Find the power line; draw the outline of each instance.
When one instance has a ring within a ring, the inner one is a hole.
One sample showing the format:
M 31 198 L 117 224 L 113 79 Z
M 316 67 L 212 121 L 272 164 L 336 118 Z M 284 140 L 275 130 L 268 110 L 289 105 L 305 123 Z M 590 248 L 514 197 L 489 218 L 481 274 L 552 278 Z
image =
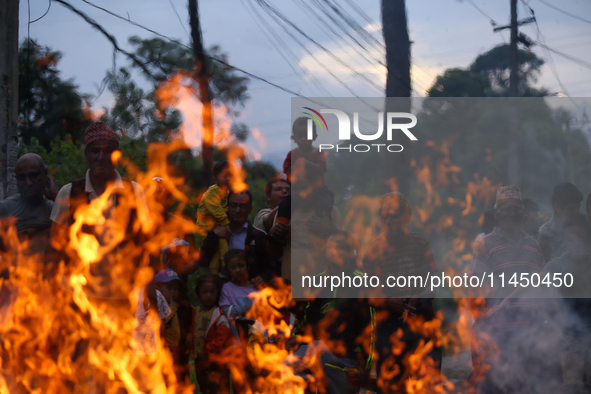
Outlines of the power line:
M 385 49 L 384 44 L 374 38 L 374 37 L 355 21 L 356 20 L 344 11 L 344 7 L 340 6 L 340 7 L 335 3 L 331 4 L 329 0 L 324 0 L 322 3 L 318 0 L 313 0 L 319 9 L 333 20 L 345 33 L 348 34 L 347 29 L 342 27 L 334 18 L 330 17 L 329 12 L 325 11 L 327 6 L 330 10 L 349 27 L 354 31 L 358 33 L 368 44 L 372 45 L 376 45 L 380 48 Z
M 546 52 L 550 61 L 549 66 L 550 69 L 562 90 L 564 94 L 570 97 L 570 95 L 564 84 L 562 82 L 559 76 L 558 71 L 552 56 L 546 46 Z M 527 9 L 533 18 L 534 23 L 537 34 L 538 45 L 544 48 L 545 46 L 545 39 L 541 32 L 539 25 L 535 17 L 534 11 L 527 4 L 523 3 L 524 7 L 527 7 Z
M 492 18 L 479 7 L 472 1 L 474 0 L 465 0 L 470 4 L 484 16 L 488 19 L 489 19 L 492 26 L 496 26 L 497 24 Z
M 591 20 L 585 19 L 577 15 L 570 13 L 559 8 L 549 3 L 544 0 L 539 0 L 539 1 L 547 6 L 556 10 L 562 13 L 571 17 L 589 24 L 591 24 Z
M 84 19 L 88 23 L 93 27 L 103 34 L 111 43 L 116 50 L 124 54 L 133 61 L 133 63 L 142 69 L 147 75 L 156 80 L 148 68 L 133 54 L 128 52 L 120 47 L 119 46 L 115 37 L 109 33 L 99 24 L 94 20 L 84 13 L 73 6 L 69 3 L 63 0 L 53 0 L 61 4 Z
M 283 87 L 264 78 L 247 71 L 235 66 L 231 65 L 225 61 L 212 56 L 205 54 L 205 57 L 209 59 L 248 76 L 252 78 L 270 85 L 292 95 L 299 97 L 306 97 L 288 88 Z M 176 40 L 135 22 L 128 18 L 123 17 L 108 10 L 94 4 L 87 0 L 82 0 L 82 1 L 115 17 L 162 38 L 179 45 L 188 49 L 192 49 L 191 47 Z M 67 8 L 73 7 L 64 1 L 62 0 L 54 0 L 64 4 L 68 4 Z M 115 48 L 119 51 L 118 47 Z M 125 54 L 127 52 L 121 52 Z M 148 75 L 152 75 L 149 72 Z
M 591 32 L 587 32 L 589 33 L 582 33 L 584 34 L 579 33 L 570 35 L 554 37 L 548 41 L 554 42 L 555 41 L 569 40 L 573 38 L 583 37 L 588 38 L 591 34 Z
M 538 42 L 537 45 L 561 56 L 573 62 L 578 64 L 583 67 L 590 69 L 591 69 L 591 63 L 590 63 L 586 61 L 567 54 L 565 53 L 552 48 L 542 43 Z
M 169 2 L 181 25 L 181 26 L 187 35 L 188 36 L 190 36 L 179 14 L 177 11 L 175 6 L 172 0 L 169 0 Z
M 278 18 L 287 24 L 302 36 L 326 53 L 340 64 L 350 70 L 353 74 L 366 81 L 370 85 L 381 91 L 383 88 L 352 67 L 337 56 L 331 51 L 306 33 L 295 24 L 276 9 L 264 0 L 255 0 L 270 16 Z M 320 62 L 319 63 L 325 70 L 338 79 L 325 65 Z M 298 44 L 302 46 L 312 57 L 313 55 L 306 47 L 297 40 Z M 357 96 L 348 86 L 347 88 L 353 95 Z M 284 26 L 280 26 L 285 30 L 288 31 Z
M 371 25 L 375 27 L 375 21 L 372 20 L 355 2 L 351 0 L 345 0 L 349 6 Z
M 319 61 L 314 55 L 292 32 L 287 29 L 287 27 L 282 25 L 273 14 L 268 13 L 283 30 L 307 53 L 330 75 L 354 96 L 360 98 L 353 89 L 348 86 L 345 82 L 332 72 L 330 68 L 326 66 L 323 62 Z
M 42 19 L 47 15 L 51 8 L 52 3 L 51 0 L 49 0 L 48 8 L 47 9 L 44 14 L 40 17 L 32 21 L 29 20 L 29 24 L 29 25 L 33 23 L 37 22 Z M 30 20 L 30 2 L 29 4 L 29 18 Z
M 242 4 L 252 17 L 255 22 L 259 27 L 265 33 L 263 26 L 268 30 L 266 36 L 274 37 L 275 41 L 269 38 L 271 43 L 293 71 L 296 76 L 301 79 L 304 84 L 308 84 L 304 77 L 301 76 L 297 69 L 293 66 L 292 62 L 298 63 L 298 59 L 296 55 L 274 30 L 273 28 L 258 11 L 256 7 L 249 1 L 245 0 L 241 0 Z M 310 75 L 315 82 L 314 86 L 324 95 L 330 96 L 330 94 L 307 68 L 300 66 L 304 71 L 305 75 Z M 287 54 L 291 55 L 292 61 L 287 58 Z
M 328 37 L 331 37 L 327 30 L 338 40 L 343 42 L 345 45 L 349 45 L 365 60 L 371 65 L 378 64 L 385 66 L 380 60 L 375 58 L 372 52 L 367 48 L 356 38 L 348 31 L 344 31 L 345 35 L 353 41 L 354 45 L 350 45 L 342 34 L 340 34 L 334 29 L 330 23 L 326 23 L 319 13 L 317 12 L 309 5 L 307 0 L 294 0 L 295 3 L 307 13 L 315 19 L 319 21 L 316 25 L 327 34 Z M 357 47 L 359 47 L 368 54 L 366 55 L 361 52 Z

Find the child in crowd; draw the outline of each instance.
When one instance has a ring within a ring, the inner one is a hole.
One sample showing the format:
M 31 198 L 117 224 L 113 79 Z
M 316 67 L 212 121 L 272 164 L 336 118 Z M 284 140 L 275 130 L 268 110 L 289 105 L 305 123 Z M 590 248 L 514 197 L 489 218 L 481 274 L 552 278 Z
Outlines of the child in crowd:
M 291 138 L 297 145 L 298 147 L 288 152 L 283 164 L 283 170 L 287 177 L 288 182 L 292 183 L 292 167 L 299 159 L 304 159 L 319 166 L 323 174 L 327 169 L 326 158 L 325 154 L 314 147 L 312 143 L 317 139 L 316 125 L 312 122 L 313 140 L 307 139 L 307 128 L 308 118 L 304 117 L 300 117 L 295 120 L 292 127 L 292 134 Z M 288 223 L 291 218 L 291 194 L 282 198 L 278 206 L 276 221 L 284 223 Z
M 226 313 L 230 312 L 231 317 L 242 317 L 251 304 L 248 298 L 250 294 L 256 291 L 250 281 L 248 270 L 248 264 L 246 260 L 244 251 L 237 249 L 230 249 L 224 257 L 226 267 L 232 280 L 223 285 L 220 300 L 220 306 Z
M 135 313 L 135 318 L 137 322 L 133 336 L 138 346 L 138 350 L 147 354 L 156 352 L 158 348 L 157 335 L 155 328 L 157 321 L 154 315 L 149 313 L 150 308 L 155 304 L 158 317 L 162 319 L 161 326 L 160 335 L 164 336 L 164 322 L 172 313 L 164 297 L 160 291 L 155 290 L 156 300 L 151 302 L 146 287 L 139 292 Z
M 166 344 L 170 349 L 176 365 L 178 365 L 179 357 L 179 347 L 181 336 L 179 320 L 177 313 L 178 307 L 178 300 L 180 289 L 182 283 L 176 272 L 170 269 L 164 269 L 155 276 L 156 290 L 160 292 L 165 299 L 171 312 L 164 321 L 165 327 L 165 334 Z
M 325 154 L 312 145 L 317 138 L 316 125 L 312 122 L 313 135 L 313 139 L 309 140 L 307 136 L 307 128 L 308 118 L 304 117 L 300 117 L 294 121 L 292 128 L 292 134 L 291 139 L 297 144 L 297 148 L 290 151 L 287 155 L 284 161 L 283 168 L 284 172 L 290 181 L 292 165 L 298 160 L 303 158 L 313 163 L 318 164 L 325 173 L 327 169 L 326 158 Z
M 198 207 L 197 216 L 197 224 L 201 231 L 200 235 L 204 236 L 216 226 L 226 226 L 226 237 L 231 234 L 227 213 L 228 207 L 228 197 L 230 190 L 231 172 L 230 165 L 226 160 L 215 164 L 213 168 L 213 173 L 215 184 L 210 187 L 203 195 L 202 199 Z M 213 274 L 217 274 L 221 267 L 222 258 L 228 249 L 227 239 L 220 238 L 218 246 L 218 252 L 210 261 L 209 268 Z
M 185 338 L 190 331 L 193 308 L 188 293 L 188 274 L 181 274 L 186 271 L 194 264 L 190 252 L 190 245 L 187 241 L 176 238 L 172 243 L 161 249 L 161 257 L 160 270 L 170 269 L 178 274 L 178 280 L 171 282 L 173 286 L 178 286 L 178 291 L 174 302 L 176 305 L 176 317 L 178 321 L 180 332 L 180 338 Z M 178 381 L 184 381 L 189 375 L 188 360 L 189 362 L 190 349 L 185 342 L 181 340 L 177 349 L 178 358 L 174 360 L 179 362 L 176 367 Z
M 232 336 L 228 319 L 218 305 L 222 284 L 221 279 L 216 275 L 209 274 L 199 277 L 196 287 L 196 293 L 202 304 L 193 309 L 193 323 L 189 340 L 192 342 L 195 356 L 195 367 L 201 392 L 205 393 L 222 392 L 228 392 L 228 373 L 215 362 L 215 355 L 219 355 L 231 342 Z

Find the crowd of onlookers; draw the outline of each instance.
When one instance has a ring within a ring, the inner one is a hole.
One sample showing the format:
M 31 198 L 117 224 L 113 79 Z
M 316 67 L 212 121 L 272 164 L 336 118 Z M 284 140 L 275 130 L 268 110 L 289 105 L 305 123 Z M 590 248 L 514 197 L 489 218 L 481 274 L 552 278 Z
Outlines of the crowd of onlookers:
M 358 392 L 362 389 L 379 392 L 441 392 L 441 366 L 443 355 L 441 317 L 434 306 L 434 292 L 419 288 L 384 288 L 377 296 L 345 298 L 325 287 L 312 299 L 273 303 L 272 324 L 253 313 L 258 294 L 279 294 L 289 287 L 295 269 L 313 269 L 312 275 L 424 276 L 438 271 L 427 238 L 408 229 L 412 214 L 409 200 L 400 193 L 388 193 L 380 198 L 378 213 L 383 232 L 362 251 L 360 239 L 342 229 L 343 220 L 323 179 L 327 168 L 325 155 L 313 146 L 307 135 L 307 118 L 295 120 L 291 137 L 298 146 L 287 154 L 281 175 L 269 181 L 264 190 L 269 207 L 258 211 L 250 223 L 254 196 L 247 190 L 232 190 L 234 170 L 227 160 L 213 166 L 214 184 L 203 193 L 194 219 L 188 219 L 167 211 L 174 201 L 163 177 L 153 178 L 154 198 L 164 207 L 161 216 L 151 212 L 143 187 L 120 176 L 113 161 L 119 148 L 117 133 L 100 121 L 89 125 L 84 137 L 87 174 L 56 191 L 41 157 L 30 153 L 19 158 L 15 170 L 19 194 L 0 202 L 0 217 L 13 219 L 20 241 L 29 246 L 23 252 L 44 262 L 44 278 L 50 278 L 59 267 L 73 267 L 85 257 L 71 247 L 75 234 L 70 230 L 77 221 L 86 220 L 77 231 L 94 236 L 105 252 L 85 272 L 87 297 L 108 311 L 129 301 L 130 292 L 137 291 L 137 305 L 129 305 L 137 321 L 133 336 L 141 352 L 156 352 L 159 334 L 172 355 L 177 375 L 183 381 L 196 380 L 201 393 L 257 391 L 257 376 L 266 375 L 245 356 L 258 345 L 271 345 L 288 355 L 281 363 L 307 383 L 311 392 Z M 474 319 L 471 348 L 473 371 L 467 385 L 484 393 L 511 392 L 586 392 L 591 386 L 591 300 L 580 296 L 585 286 L 591 287 L 591 227 L 587 217 L 579 212 L 584 197 L 573 183 L 562 183 L 553 188 L 551 215 L 541 213 L 535 201 L 523 198 L 517 186 L 499 187 L 493 208 L 481 216 L 482 233 L 476 238 L 471 272 L 511 275 L 569 273 L 576 277 L 577 286 L 556 288 L 560 301 L 509 286 L 491 288 L 486 298 L 470 302 Z M 139 290 L 134 285 L 135 269 L 146 264 L 153 269 L 154 278 Z M 80 211 L 98 199 L 104 199 L 99 220 L 79 217 Z M 292 267 L 292 262 L 314 256 L 309 267 Z M 157 239 L 155 227 L 173 229 Z M 233 362 L 241 368 L 240 376 L 231 373 Z M 587 213 L 591 212 L 591 195 L 586 199 Z M 196 226 L 185 226 L 188 220 L 195 220 Z M 291 186 L 302 192 L 291 194 Z M 3 253 L 10 248 L 4 241 Z

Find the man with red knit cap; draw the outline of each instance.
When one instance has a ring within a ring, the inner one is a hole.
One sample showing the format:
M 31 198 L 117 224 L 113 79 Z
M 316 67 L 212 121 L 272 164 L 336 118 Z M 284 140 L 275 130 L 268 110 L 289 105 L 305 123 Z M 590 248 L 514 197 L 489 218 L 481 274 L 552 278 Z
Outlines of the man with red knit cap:
M 101 122 L 94 122 L 86 130 L 84 136 L 84 154 L 88 169 L 85 176 L 62 187 L 57 196 L 50 217 L 52 221 L 50 245 L 45 254 L 46 276 L 61 272 L 65 273 L 55 278 L 63 292 L 83 293 L 100 318 L 107 318 L 120 333 L 125 331 L 126 323 L 133 319 L 134 311 L 157 309 L 162 319 L 166 316 L 165 300 L 160 300 L 154 286 L 149 286 L 137 296 L 142 305 L 131 305 L 130 296 L 138 286 L 136 279 L 140 264 L 149 261 L 145 245 L 148 227 L 151 223 L 144 191 L 139 184 L 123 178 L 115 169 L 116 162 L 120 156 L 118 136 L 113 129 Z M 110 351 L 108 341 L 96 342 L 96 334 L 81 337 L 69 355 L 87 375 L 93 375 L 84 384 L 88 389 L 82 391 L 107 392 L 99 368 L 93 367 L 91 359 L 92 352 L 107 346 L 104 351 Z M 85 298 L 74 296 L 71 303 L 63 307 L 84 312 Z M 101 330 L 101 325 L 95 325 L 89 314 L 81 312 L 80 319 L 96 330 Z M 63 264 L 64 270 L 56 270 Z M 145 322 L 138 317 L 140 325 Z
M 54 267 L 63 259 L 68 266 L 80 259 L 82 247 L 74 247 L 76 241 L 83 239 L 84 233 L 94 236 L 99 245 L 99 260 L 90 265 L 90 272 L 85 276 L 88 282 L 84 289 L 87 296 L 108 299 L 127 299 L 131 290 L 137 264 L 143 251 L 139 245 L 143 226 L 150 221 L 145 194 L 140 185 L 124 178 L 116 171 L 115 166 L 119 150 L 119 138 L 113 129 L 101 122 L 94 122 L 86 129 L 84 137 L 84 153 L 88 168 L 85 177 L 74 181 L 62 187 L 58 194 L 50 217 L 53 222 L 52 229 L 52 253 L 45 260 Z M 102 199 L 100 208 L 105 221 L 91 219 L 91 215 L 77 217 L 76 212 L 80 213 L 95 200 Z M 82 220 L 83 225 L 75 234 L 71 234 L 70 228 L 77 220 Z

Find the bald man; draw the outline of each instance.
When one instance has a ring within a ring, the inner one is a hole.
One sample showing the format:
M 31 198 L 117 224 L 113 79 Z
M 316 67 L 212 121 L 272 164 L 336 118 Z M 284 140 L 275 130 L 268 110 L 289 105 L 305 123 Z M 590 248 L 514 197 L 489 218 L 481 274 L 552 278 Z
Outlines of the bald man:
M 16 227 L 19 235 L 24 234 L 30 235 L 46 229 L 49 229 L 51 225 L 50 215 L 54 203 L 43 195 L 49 185 L 47 169 L 43 160 L 39 155 L 32 153 L 27 153 L 17 160 L 15 169 L 15 173 L 17 181 L 17 186 L 19 194 L 12 196 L 0 202 L 0 217 L 16 217 Z
M 22 156 L 16 163 L 15 172 L 19 194 L 12 196 L 0 202 L 0 219 L 14 218 L 19 241 L 27 247 L 22 251 L 28 256 L 39 255 L 41 261 L 48 242 L 51 225 L 50 215 L 53 207 L 53 201 L 47 199 L 44 194 L 50 183 L 45 164 L 42 158 L 36 154 L 29 153 Z M 6 248 L 5 242 L 0 238 L 0 248 Z M 6 272 L 2 272 L 1 276 L 6 277 Z M 0 226 L 8 223 L 4 222 Z

